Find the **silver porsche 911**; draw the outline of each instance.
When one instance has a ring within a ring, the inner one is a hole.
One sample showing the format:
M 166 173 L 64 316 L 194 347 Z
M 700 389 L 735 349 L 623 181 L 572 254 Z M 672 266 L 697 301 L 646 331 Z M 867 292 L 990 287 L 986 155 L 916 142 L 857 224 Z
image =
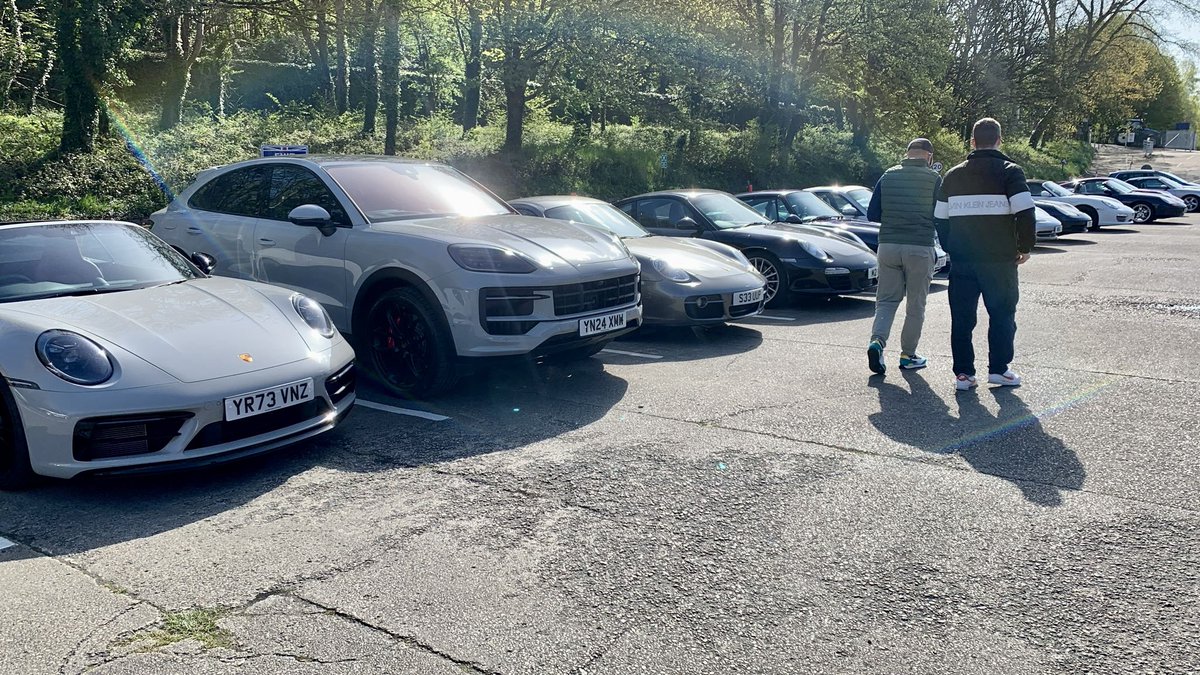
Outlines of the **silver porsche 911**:
M 261 284 L 206 276 L 211 259 L 197 253 L 190 261 L 142 227 L 122 222 L 90 221 L 0 225 L 0 488 L 21 488 L 38 475 L 67 478 L 86 473 L 111 473 L 201 465 L 262 452 L 333 429 L 354 403 L 354 353 L 317 302 L 291 291 Z
M 681 239 L 651 235 L 621 210 L 601 200 L 576 196 L 541 196 L 512 200 L 510 205 L 522 214 L 572 221 L 611 232 L 619 237 L 641 265 L 640 289 L 643 306 L 643 320 L 647 325 L 680 326 L 720 323 L 760 314 L 764 306 L 766 281 L 739 250 L 723 243 L 698 239 Z

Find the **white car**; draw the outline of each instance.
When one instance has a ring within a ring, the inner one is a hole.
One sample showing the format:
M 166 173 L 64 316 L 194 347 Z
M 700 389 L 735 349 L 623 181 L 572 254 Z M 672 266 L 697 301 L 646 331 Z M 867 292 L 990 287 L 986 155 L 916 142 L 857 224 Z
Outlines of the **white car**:
M 271 450 L 333 429 L 355 401 L 354 353 L 317 302 L 292 291 L 255 283 L 206 276 L 211 259 L 197 254 L 191 262 L 142 227 L 114 221 L 86 221 L 0 225 L 0 489 L 18 489 L 39 475 L 57 477 L 178 468 L 206 464 Z
M 1098 229 L 1099 227 L 1133 223 L 1134 219 L 1133 209 L 1110 197 L 1094 195 L 1084 195 L 1073 192 L 1052 181 L 1028 180 L 1027 184 L 1032 197 L 1070 204 L 1092 219 L 1092 229 Z

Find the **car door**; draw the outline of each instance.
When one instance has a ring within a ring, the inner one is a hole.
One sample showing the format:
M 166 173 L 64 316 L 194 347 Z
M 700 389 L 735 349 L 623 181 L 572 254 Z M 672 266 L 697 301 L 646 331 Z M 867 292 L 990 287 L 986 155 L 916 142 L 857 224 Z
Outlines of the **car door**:
M 639 223 L 647 230 L 656 235 L 677 237 L 684 236 L 695 236 L 695 230 L 681 230 L 676 225 L 685 217 L 690 217 L 695 221 L 696 217 L 684 200 L 671 197 L 654 197 L 636 200 L 632 214 Z
M 253 270 L 255 279 L 303 292 L 323 304 L 339 328 L 347 328 L 351 309 L 346 298 L 349 286 L 345 258 L 346 243 L 352 231 L 348 210 L 321 177 L 305 166 L 283 163 L 266 165 L 269 175 L 263 211 L 255 229 L 253 244 Z M 287 219 L 292 209 L 305 204 L 317 205 L 328 211 L 336 228 L 329 236 L 312 226 L 294 224 Z
M 758 195 L 756 196 L 750 196 L 742 199 L 745 203 L 765 218 L 773 222 L 785 221 L 790 212 L 786 206 L 781 205 L 779 200 L 773 196 L 769 195 Z
M 186 217 L 165 220 L 156 231 L 168 242 L 189 254 L 196 252 L 208 253 L 216 259 L 215 274 L 245 279 L 253 278 L 252 264 L 255 217 L 261 212 L 265 199 L 267 172 L 260 164 L 220 173 L 196 190 L 188 200 Z

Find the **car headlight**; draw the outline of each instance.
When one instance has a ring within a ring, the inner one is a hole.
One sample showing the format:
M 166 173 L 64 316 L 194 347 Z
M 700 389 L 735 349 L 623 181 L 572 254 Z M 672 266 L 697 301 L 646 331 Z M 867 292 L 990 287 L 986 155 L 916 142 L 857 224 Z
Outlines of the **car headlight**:
M 651 261 L 654 269 L 666 279 L 674 282 L 683 283 L 691 281 L 691 276 L 685 271 L 676 267 L 661 259 L 654 259 Z
M 1108 209 L 1115 210 L 1119 209 L 1121 204 L 1119 202 L 1115 203 L 1106 200 L 1102 200 L 1098 203 L 1102 206 Z
M 448 252 L 452 259 L 462 268 L 470 271 L 496 273 L 526 274 L 535 271 L 536 267 L 531 261 L 514 251 L 497 247 L 456 244 L 448 246 Z
M 827 261 L 831 260 L 830 256 L 823 249 L 812 243 L 807 241 L 801 241 L 800 244 L 803 250 L 810 255 L 818 260 Z
M 296 312 L 308 326 L 325 338 L 333 338 L 335 331 L 333 323 L 326 311 L 320 303 L 302 294 L 294 294 L 291 298 L 292 304 Z
M 76 333 L 62 330 L 50 330 L 41 334 L 36 341 L 36 352 L 43 365 L 51 372 L 63 380 L 76 384 L 92 386 L 102 384 L 111 378 L 115 370 L 113 358 L 105 349 L 90 339 Z

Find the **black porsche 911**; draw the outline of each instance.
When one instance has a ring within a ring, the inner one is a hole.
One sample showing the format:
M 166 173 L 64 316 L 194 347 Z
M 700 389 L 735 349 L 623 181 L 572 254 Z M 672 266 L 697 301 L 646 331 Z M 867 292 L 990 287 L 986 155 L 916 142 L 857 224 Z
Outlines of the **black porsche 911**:
M 645 194 L 620 200 L 615 204 L 653 234 L 678 237 L 697 237 L 725 243 L 739 249 L 767 280 L 766 294 L 768 306 L 779 306 L 800 294 L 851 294 L 872 290 L 877 286 L 878 268 L 877 259 L 867 246 L 851 241 L 831 231 L 799 224 L 772 223 L 746 204 L 728 193 L 712 190 L 673 190 Z

